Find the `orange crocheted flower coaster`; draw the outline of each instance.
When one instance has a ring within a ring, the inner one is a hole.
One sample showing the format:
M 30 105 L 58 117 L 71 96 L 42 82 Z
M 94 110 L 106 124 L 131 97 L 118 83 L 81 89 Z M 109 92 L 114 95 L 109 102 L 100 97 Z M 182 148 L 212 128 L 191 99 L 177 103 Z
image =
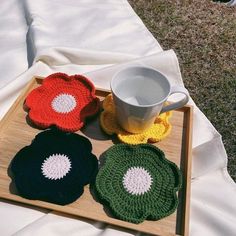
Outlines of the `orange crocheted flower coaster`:
M 111 94 L 107 96 L 103 102 L 103 107 L 104 111 L 101 113 L 100 118 L 100 124 L 105 133 L 109 135 L 117 134 L 118 139 L 123 142 L 129 144 L 138 144 L 152 142 L 150 143 L 157 142 L 163 139 L 170 133 L 171 129 L 171 124 L 169 123 L 169 119 L 172 113 L 173 112 L 169 112 L 163 113 L 157 117 L 153 125 L 148 129 L 142 133 L 137 134 L 133 134 L 125 131 L 125 130 L 121 128 L 117 122 L 115 114 L 115 110 Z
M 100 106 L 100 101 L 95 94 L 95 88 L 92 82 L 87 78 L 81 75 L 69 75 L 62 73 L 54 73 L 44 79 L 42 85 L 31 91 L 27 96 L 25 102 L 25 107 L 29 109 L 28 114 L 31 121 L 36 125 L 42 128 L 47 128 L 53 125 L 62 130 L 68 132 L 73 132 L 77 131 L 82 127 L 83 127 L 87 118 L 94 115 L 99 112 Z

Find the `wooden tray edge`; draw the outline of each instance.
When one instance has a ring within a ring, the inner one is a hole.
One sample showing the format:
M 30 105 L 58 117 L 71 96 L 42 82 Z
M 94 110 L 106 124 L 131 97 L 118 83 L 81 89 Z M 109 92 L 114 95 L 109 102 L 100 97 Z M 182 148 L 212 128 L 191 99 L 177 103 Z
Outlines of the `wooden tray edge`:
M 193 106 L 188 105 L 184 107 L 186 115 L 187 124 L 186 129 L 186 141 L 185 158 L 186 156 L 185 164 L 185 168 L 183 168 L 187 171 L 184 173 L 184 177 L 186 181 L 185 194 L 184 193 L 185 197 L 184 216 L 185 220 L 183 222 L 183 231 L 182 231 L 184 236 L 188 236 L 189 234 L 189 229 L 190 209 L 190 205 L 191 185 L 191 181 L 192 161 L 192 138 L 193 118 Z

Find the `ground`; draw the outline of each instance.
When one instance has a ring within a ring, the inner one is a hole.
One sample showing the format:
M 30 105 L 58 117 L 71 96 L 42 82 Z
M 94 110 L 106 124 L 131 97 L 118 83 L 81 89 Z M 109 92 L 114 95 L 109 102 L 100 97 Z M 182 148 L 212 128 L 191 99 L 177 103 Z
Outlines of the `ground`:
M 208 0 L 191 0 L 187 1 L 159 0 L 129 0 L 129 2 L 149 30 L 154 36 L 163 48 L 164 50 L 173 49 L 177 55 L 180 65 L 182 75 L 185 85 L 196 104 L 203 112 L 221 134 L 228 156 L 228 169 L 232 178 L 236 181 L 236 82 L 236 7 L 229 7 L 222 3 L 218 3 Z

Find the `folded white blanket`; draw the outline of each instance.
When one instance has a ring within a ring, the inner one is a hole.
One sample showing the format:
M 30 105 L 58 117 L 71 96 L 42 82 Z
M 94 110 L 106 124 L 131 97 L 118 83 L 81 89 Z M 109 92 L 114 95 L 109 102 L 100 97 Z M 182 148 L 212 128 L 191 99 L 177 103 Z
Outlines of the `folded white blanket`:
M 1 3 L 0 13 L 0 36 L 0 63 L 1 74 L 0 81 L 0 118 L 4 115 L 18 95 L 21 90 L 34 75 L 40 75 L 44 76 L 57 71 L 64 72 L 69 74 L 82 73 L 91 78 L 97 87 L 109 88 L 109 81 L 112 75 L 123 66 L 129 64 L 142 64 L 156 68 L 166 75 L 172 84 L 183 85 L 177 58 L 173 50 L 163 51 L 159 45 L 134 12 L 126 0 L 70 0 L 66 1 L 58 0 L 25 1 L 5 0 Z M 191 99 L 190 103 L 194 106 L 193 155 L 192 188 L 191 199 L 190 235 L 235 235 L 236 229 L 236 186 L 227 173 L 227 156 L 219 134 Z M 0 201 L 0 235 L 36 235 L 134 235 L 139 233 L 110 226 L 102 223 L 76 218 L 66 215 L 57 214 L 40 209 L 5 201 Z M 27 70 L 28 64 L 32 66 Z

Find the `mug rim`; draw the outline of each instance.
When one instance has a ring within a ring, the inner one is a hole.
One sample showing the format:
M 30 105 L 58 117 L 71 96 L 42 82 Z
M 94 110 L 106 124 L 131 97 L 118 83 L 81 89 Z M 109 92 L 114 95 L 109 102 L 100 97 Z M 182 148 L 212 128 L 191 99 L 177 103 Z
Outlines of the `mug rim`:
M 139 107 L 152 107 L 160 104 L 165 102 L 166 100 L 169 96 L 171 92 L 171 85 L 169 81 L 165 75 L 158 70 L 157 70 L 154 68 L 149 66 L 145 66 L 134 65 L 130 66 L 127 66 L 120 69 L 112 76 L 110 83 L 110 87 L 113 94 L 124 103 L 130 106 Z M 115 79 L 119 73 L 120 73 L 126 70 L 130 69 L 134 69 L 137 68 L 146 69 L 154 71 L 158 73 L 163 77 L 164 77 L 167 82 L 169 86 L 169 91 L 165 97 L 160 101 L 152 104 L 144 105 L 136 105 L 128 102 L 124 100 L 119 96 L 117 94 L 114 90 L 112 84 Z

